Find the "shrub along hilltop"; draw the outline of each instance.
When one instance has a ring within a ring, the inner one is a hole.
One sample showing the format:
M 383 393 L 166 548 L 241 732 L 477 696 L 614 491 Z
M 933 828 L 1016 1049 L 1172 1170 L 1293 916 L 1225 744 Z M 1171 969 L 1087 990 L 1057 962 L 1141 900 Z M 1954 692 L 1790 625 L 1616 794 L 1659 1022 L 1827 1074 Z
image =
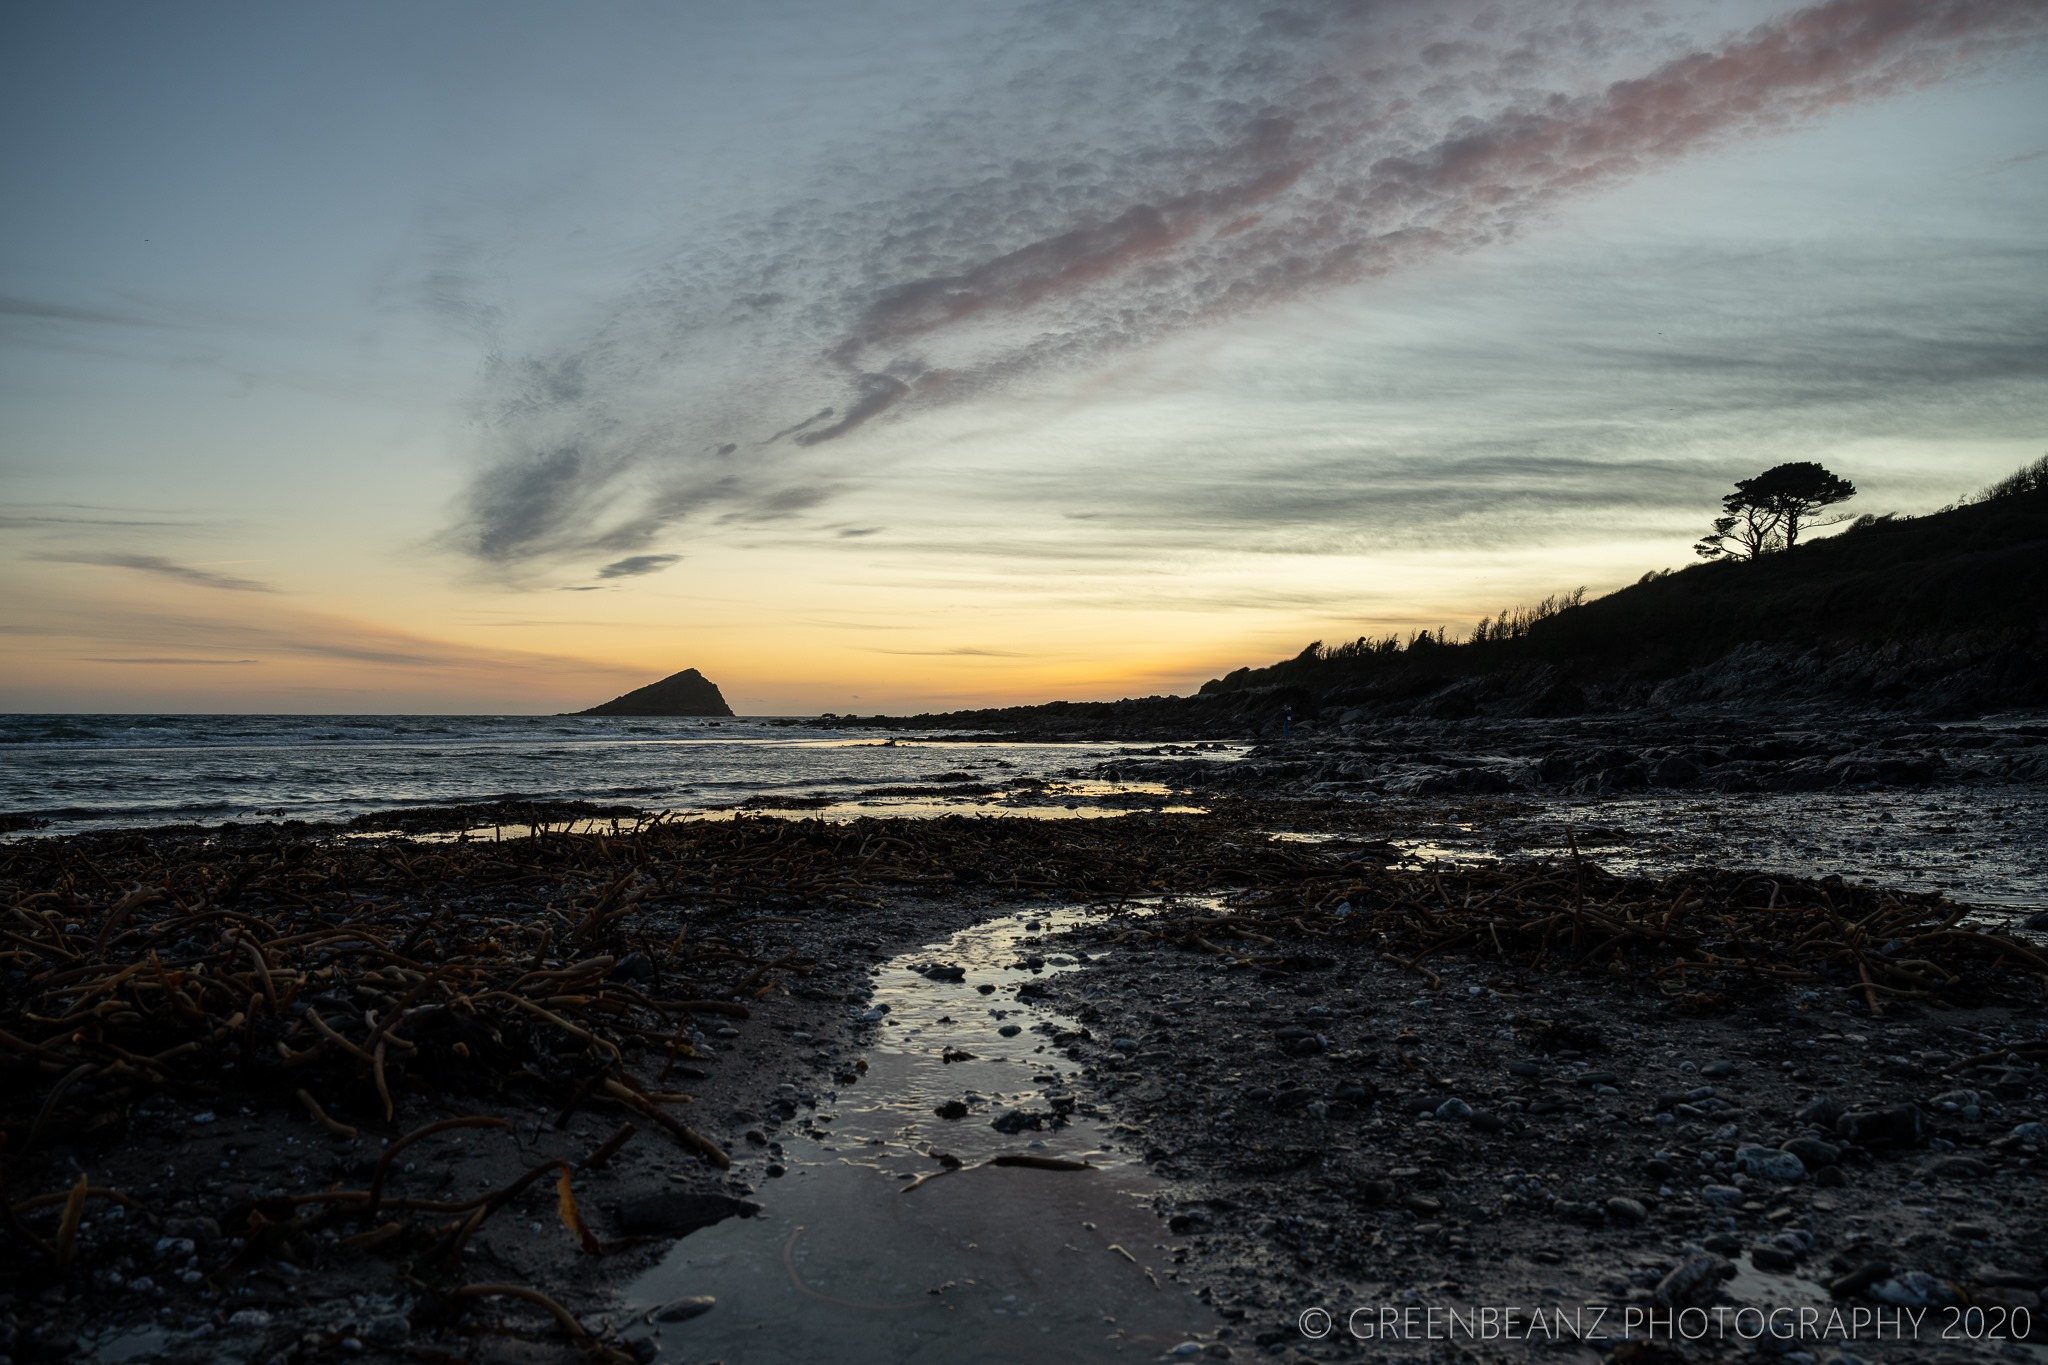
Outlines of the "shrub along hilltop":
M 1638 583 L 1590 601 L 1577 592 L 1483 622 L 1462 642 L 1430 633 L 1309 646 L 1293 659 L 1239 670 L 1205 684 L 1195 696 L 1018 707 L 861 721 L 896 728 L 932 726 L 1075 736 L 1147 733 L 1226 737 L 1277 733 L 1288 707 L 1297 721 L 1404 717 L 1561 716 L 1720 701 L 1760 703 L 1822 701 L 1953 714 L 2048 704 L 2048 457 L 1990 488 L 1975 502 L 1919 517 L 1862 517 L 1837 535 L 1746 559 L 1726 558 L 1645 575 Z

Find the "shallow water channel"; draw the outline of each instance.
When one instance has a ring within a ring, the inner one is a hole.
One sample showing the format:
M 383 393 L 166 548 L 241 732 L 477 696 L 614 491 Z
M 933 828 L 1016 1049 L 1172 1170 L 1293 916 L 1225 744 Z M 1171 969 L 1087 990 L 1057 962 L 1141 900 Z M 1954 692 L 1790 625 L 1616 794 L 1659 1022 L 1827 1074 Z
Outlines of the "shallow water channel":
M 1065 908 L 993 919 L 890 961 L 878 974 L 872 1005 L 888 1010 L 870 1026 L 866 1076 L 838 1092 L 784 1092 L 799 1107 L 775 1137 L 786 1173 L 755 1194 L 764 1211 L 691 1234 L 629 1291 L 638 1334 L 652 1330 L 667 1362 L 991 1362 L 1154 1358 L 1220 1326 L 1216 1316 L 1173 1279 L 1166 1229 L 1146 1203 L 1159 1186 L 1136 1154 L 1114 1145 L 1109 1118 L 1063 1084 L 1071 1064 L 1051 1038 L 1074 1022 L 1018 998 L 1019 986 L 1073 969 L 1076 960 L 1039 942 L 1091 918 Z M 662 1306 L 700 1295 L 714 1299 L 710 1310 L 682 1321 L 660 1322 Z M 1042 1116 L 1043 1128 L 1001 1132 L 991 1121 L 1015 1111 Z M 1087 1163 L 1084 1170 L 993 1163 L 1016 1157 Z M 964 969 L 958 982 L 932 978 L 922 970 L 938 964 Z M 965 1101 L 967 1116 L 948 1120 L 934 1111 L 949 1101 Z

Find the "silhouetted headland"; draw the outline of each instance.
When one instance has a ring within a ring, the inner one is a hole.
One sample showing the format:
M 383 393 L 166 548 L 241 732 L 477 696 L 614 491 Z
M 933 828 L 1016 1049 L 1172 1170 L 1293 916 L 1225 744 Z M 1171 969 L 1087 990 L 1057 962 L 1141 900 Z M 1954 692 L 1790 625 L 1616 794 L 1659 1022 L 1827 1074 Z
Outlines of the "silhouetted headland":
M 1500 614 L 1459 641 L 1440 631 L 1308 646 L 1290 660 L 1240 669 L 1204 684 L 1195 695 L 1047 704 L 896 718 L 834 719 L 888 728 L 939 727 L 1065 737 L 1278 737 L 1290 711 L 1294 726 L 1417 720 L 1552 718 L 1653 711 L 1710 703 L 1774 708 L 1812 704 L 1952 716 L 2048 704 L 2048 489 L 2038 481 L 1921 517 L 1863 517 L 1837 535 L 1750 560 L 1722 560 L 1646 574 L 1634 584 L 1591 601 L 1576 593 Z
M 662 680 L 634 690 L 603 704 L 574 714 L 590 716 L 666 717 L 732 717 L 734 713 L 715 684 L 693 667 Z

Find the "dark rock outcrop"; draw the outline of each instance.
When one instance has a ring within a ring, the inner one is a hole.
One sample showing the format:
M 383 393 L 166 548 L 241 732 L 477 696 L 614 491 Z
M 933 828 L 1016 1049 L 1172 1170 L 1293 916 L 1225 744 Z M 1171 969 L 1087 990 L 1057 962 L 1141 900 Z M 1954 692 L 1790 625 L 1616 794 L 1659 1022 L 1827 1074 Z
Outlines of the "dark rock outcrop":
M 592 716 L 669 717 L 732 717 L 734 713 L 714 684 L 695 669 L 691 668 L 649 685 L 634 690 L 603 704 L 574 714 Z

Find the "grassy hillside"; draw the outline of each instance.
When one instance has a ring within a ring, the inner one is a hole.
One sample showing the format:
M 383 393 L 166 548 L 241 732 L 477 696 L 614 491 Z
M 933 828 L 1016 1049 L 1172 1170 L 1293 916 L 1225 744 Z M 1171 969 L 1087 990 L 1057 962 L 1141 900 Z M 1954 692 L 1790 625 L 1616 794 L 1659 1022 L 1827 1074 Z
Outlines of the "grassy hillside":
M 1751 561 L 1704 562 L 1676 572 L 1648 575 L 1639 583 L 1536 621 L 1514 638 L 1447 644 L 1425 640 L 1401 649 L 1319 648 L 1268 667 L 1242 669 L 1202 687 L 1205 696 L 1283 687 L 1329 701 L 1387 702 L 1432 694 L 1460 680 L 1500 674 L 1541 675 L 1564 686 L 1649 684 L 1712 664 L 1746 646 L 1775 646 L 1823 658 L 1861 649 L 2042 655 L 2048 642 L 2048 491 L 2033 491 L 1917 518 L 1864 521 L 1835 536 Z
M 1205 684 L 1195 696 L 1015 707 L 857 722 L 899 728 L 938 726 L 1070 737 L 1131 735 L 1229 737 L 1278 733 L 1286 707 L 1301 721 L 1418 715 L 1450 720 L 1473 715 L 1550 716 L 1707 700 L 1833 699 L 1951 713 L 2048 704 L 2048 459 L 1977 503 L 1915 518 L 1864 519 L 1837 535 L 1751 561 L 1717 561 L 1657 574 L 1594 601 L 1570 598 L 1493 623 L 1485 638 L 1449 644 L 1429 637 L 1312 645 L 1291 660 L 1241 669 Z

